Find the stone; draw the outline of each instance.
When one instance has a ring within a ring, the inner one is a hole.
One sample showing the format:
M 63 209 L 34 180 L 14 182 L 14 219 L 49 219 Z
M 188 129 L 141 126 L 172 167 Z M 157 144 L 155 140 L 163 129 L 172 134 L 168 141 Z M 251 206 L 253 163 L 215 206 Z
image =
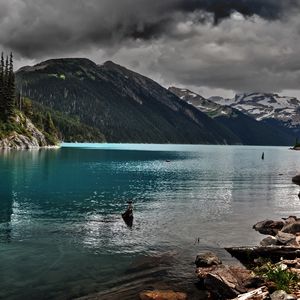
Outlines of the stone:
M 279 245 L 290 245 L 288 246 L 295 245 L 296 247 L 296 236 L 292 234 L 279 231 L 276 236 L 275 238 L 277 239 Z
M 261 247 L 262 246 L 270 246 L 277 245 L 278 241 L 276 240 L 278 239 L 273 236 L 269 236 L 265 238 L 260 242 Z
M 214 295 L 223 299 L 229 299 L 237 297 L 239 294 L 248 292 L 249 288 L 246 287 L 250 280 L 253 276 L 250 270 L 239 267 L 231 267 L 227 266 L 220 264 L 222 265 L 215 265 L 210 267 L 204 268 L 198 268 L 196 271 L 197 276 L 203 283 L 204 287 L 210 291 Z
M 296 221 L 296 222 L 291 223 L 284 226 L 281 231 L 285 233 L 295 234 L 300 233 L 300 221 Z
M 175 292 L 171 290 L 155 290 L 153 291 L 144 291 L 139 294 L 140 300 L 187 300 L 187 294 L 180 292 Z
M 271 297 L 271 300 L 291 300 L 298 299 L 295 296 L 287 294 L 285 291 L 281 290 L 278 290 L 273 293 L 272 293 L 270 297 Z
M 207 252 L 202 254 L 197 255 L 195 262 L 196 266 L 199 267 L 209 267 L 214 265 L 218 265 L 222 264 L 222 262 L 219 258 L 218 256 L 211 252 Z
M 296 184 L 300 184 L 300 175 L 295 175 L 297 176 L 292 177 L 292 182 Z
M 287 218 L 281 218 L 285 221 L 285 225 L 296 222 L 297 220 L 298 222 L 298 218 L 295 216 L 290 216 Z
M 254 229 L 260 233 L 263 234 L 275 236 L 279 230 L 280 231 L 284 226 L 286 224 L 282 221 L 265 220 L 260 222 L 259 222 L 254 225 L 253 228 Z

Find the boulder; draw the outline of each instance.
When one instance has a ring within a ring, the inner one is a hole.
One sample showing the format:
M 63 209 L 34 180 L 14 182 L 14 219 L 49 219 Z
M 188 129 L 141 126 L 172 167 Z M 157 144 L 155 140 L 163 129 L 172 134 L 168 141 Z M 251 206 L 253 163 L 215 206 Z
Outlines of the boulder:
M 275 238 L 277 239 L 279 245 L 296 246 L 297 246 L 296 236 L 292 234 L 279 231 L 276 236 Z
M 280 231 L 284 226 L 286 224 L 282 221 L 265 220 L 260 222 L 259 222 L 254 225 L 253 228 L 254 229 L 260 233 L 263 234 L 275 236 L 279 230 Z
M 140 300 L 187 300 L 187 294 L 179 292 L 175 292 L 171 290 L 155 290 L 153 291 L 144 291 L 139 294 Z
M 284 226 L 281 230 L 282 232 L 287 233 L 295 234 L 300 233 L 300 221 L 296 221 L 296 222 L 291 223 Z
M 198 268 L 196 271 L 197 276 L 202 282 L 205 288 L 209 290 L 213 294 L 218 297 L 222 299 L 231 299 L 237 297 L 239 294 L 248 292 L 249 290 L 248 286 L 251 278 L 253 278 L 251 271 L 240 267 L 231 267 L 223 265 L 215 265 L 210 267 L 204 268 Z
M 296 184 L 300 184 L 300 175 L 295 175 L 297 176 L 292 177 L 292 182 Z
M 287 218 L 281 218 L 285 221 L 285 225 L 292 223 L 293 223 L 299 220 L 296 216 L 290 216 Z
M 214 265 L 218 265 L 222 264 L 222 262 L 218 257 L 218 256 L 211 252 L 207 252 L 202 254 L 197 255 L 195 262 L 196 266 L 199 267 L 209 267 Z
M 262 246 L 270 246 L 277 245 L 278 241 L 276 240 L 278 239 L 273 236 L 269 236 L 265 238 L 260 242 L 261 247 Z
M 281 290 L 278 290 L 273 293 L 272 293 L 270 297 L 271 297 L 271 300 L 291 300 L 298 299 L 295 296 L 287 294 L 285 291 Z

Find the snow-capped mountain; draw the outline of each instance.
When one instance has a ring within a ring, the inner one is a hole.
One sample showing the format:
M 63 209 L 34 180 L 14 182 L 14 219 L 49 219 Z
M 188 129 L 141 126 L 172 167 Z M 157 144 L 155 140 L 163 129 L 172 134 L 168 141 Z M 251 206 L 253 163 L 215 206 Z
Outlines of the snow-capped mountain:
M 293 145 L 296 136 L 294 130 L 282 126 L 282 124 L 278 122 L 271 122 L 260 119 L 261 115 L 256 118 L 249 113 L 246 109 L 242 112 L 242 108 L 250 107 L 250 99 L 241 96 L 237 96 L 236 99 L 224 99 L 221 97 L 211 97 L 210 99 L 206 99 L 200 95 L 193 92 L 187 89 L 183 89 L 174 87 L 170 87 L 169 90 L 170 91 L 182 100 L 195 107 L 212 118 L 218 123 L 226 128 L 230 132 L 239 139 L 241 144 L 252 145 Z M 255 106 L 256 101 L 260 103 L 261 99 L 257 95 L 251 107 Z M 277 102 L 272 100 L 275 108 Z M 260 113 L 257 108 L 257 113 Z
M 277 94 L 267 93 L 246 93 L 237 95 L 232 99 L 225 99 L 221 97 L 213 97 L 209 98 L 209 100 L 221 105 L 228 105 L 236 109 L 253 117 L 258 121 L 265 120 L 273 119 L 282 123 L 287 127 L 292 128 L 296 128 L 300 126 L 300 102 L 297 98 L 293 97 L 289 97 L 281 96 Z

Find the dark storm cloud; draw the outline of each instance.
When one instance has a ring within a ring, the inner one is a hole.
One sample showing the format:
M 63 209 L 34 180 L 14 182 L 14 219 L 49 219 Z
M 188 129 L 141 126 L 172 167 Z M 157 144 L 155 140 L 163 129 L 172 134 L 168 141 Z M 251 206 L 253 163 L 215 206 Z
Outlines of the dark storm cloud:
M 180 20 L 188 17 L 188 13 L 199 11 L 210 13 L 215 23 L 230 16 L 234 10 L 246 16 L 258 15 L 264 18 L 273 20 L 281 17 L 292 8 L 297 7 L 299 0 L 162 0 L 77 0 L 0 0 L 0 25 L 1 29 L 0 44 L 5 47 L 13 50 L 26 57 L 42 56 L 43 54 L 60 53 L 61 51 L 70 52 L 93 46 L 100 47 L 110 46 L 128 39 L 142 39 L 146 40 L 158 38 L 162 35 L 167 35 Z M 201 13 L 196 21 L 200 22 L 209 20 L 209 16 Z
M 194 87 L 200 86 L 209 89 L 217 89 L 241 91 L 299 89 L 300 75 L 299 55 L 300 51 L 300 27 L 299 8 L 300 0 L 0 0 L 0 48 L 14 52 L 19 66 L 23 63 L 34 63 L 47 58 L 73 56 L 84 56 L 99 62 L 110 59 L 151 77 L 164 84 L 179 84 Z

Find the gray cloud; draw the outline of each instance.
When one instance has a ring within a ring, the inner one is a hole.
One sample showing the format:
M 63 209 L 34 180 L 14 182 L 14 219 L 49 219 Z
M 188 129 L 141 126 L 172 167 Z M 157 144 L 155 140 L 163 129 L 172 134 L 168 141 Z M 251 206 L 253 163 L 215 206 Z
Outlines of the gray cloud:
M 299 17 L 299 0 L 132 0 L 4 0 L 0 0 L 0 47 L 14 51 L 19 62 L 32 62 L 51 57 L 84 56 L 97 60 L 112 59 L 135 69 L 165 84 L 179 84 L 197 88 L 242 91 L 252 91 L 256 90 L 279 91 L 283 89 L 298 89 L 300 64 L 298 57 L 300 24 Z

